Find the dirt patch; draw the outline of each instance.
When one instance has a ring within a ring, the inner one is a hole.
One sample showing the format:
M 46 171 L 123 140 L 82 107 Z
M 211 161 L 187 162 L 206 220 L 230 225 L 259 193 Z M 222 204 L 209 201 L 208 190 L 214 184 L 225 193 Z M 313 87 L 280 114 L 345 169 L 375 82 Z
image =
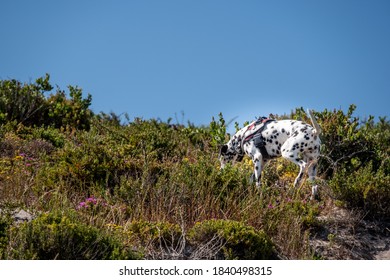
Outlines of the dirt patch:
M 320 225 L 313 235 L 310 241 L 310 245 L 314 250 L 316 255 L 324 259 L 349 259 L 378 260 L 386 260 L 390 259 L 390 221 L 378 221 L 368 220 L 360 213 L 336 207 L 333 207 L 327 214 L 319 217 Z

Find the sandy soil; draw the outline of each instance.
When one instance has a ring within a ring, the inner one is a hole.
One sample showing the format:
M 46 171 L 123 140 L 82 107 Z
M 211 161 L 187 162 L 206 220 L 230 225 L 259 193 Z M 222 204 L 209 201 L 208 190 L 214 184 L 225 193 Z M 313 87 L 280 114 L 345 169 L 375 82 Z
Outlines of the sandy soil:
M 375 260 L 390 260 L 390 221 L 385 222 L 371 221 L 364 218 L 361 214 L 351 211 L 336 207 L 333 207 L 326 215 L 319 217 L 322 225 L 318 229 L 316 235 L 312 236 L 310 242 L 316 253 L 318 255 L 325 259 L 352 259 Z

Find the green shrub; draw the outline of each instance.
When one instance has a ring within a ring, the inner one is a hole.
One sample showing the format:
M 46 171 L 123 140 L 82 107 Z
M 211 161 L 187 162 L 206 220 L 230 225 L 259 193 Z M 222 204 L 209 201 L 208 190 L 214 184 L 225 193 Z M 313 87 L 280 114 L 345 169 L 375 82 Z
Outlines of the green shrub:
M 65 144 L 65 138 L 64 134 L 59 131 L 60 130 L 52 127 L 50 127 L 44 128 L 46 127 L 42 127 L 36 129 L 32 132 L 33 136 L 39 139 L 42 139 L 47 141 L 57 148 L 63 148 Z
M 162 161 L 179 154 L 181 156 L 184 149 L 178 145 L 181 138 L 177 137 L 180 132 L 171 128 L 168 124 L 154 119 L 148 121 L 137 119 L 126 128 L 128 144 L 132 148 L 128 150 L 131 156 L 141 158 L 147 162 L 155 160 Z
M 389 215 L 390 211 L 390 207 L 389 203 L 390 199 L 390 174 L 386 173 L 384 165 L 376 171 L 372 168 L 374 164 L 370 163 L 351 173 L 350 173 L 345 169 L 339 170 L 329 182 L 329 184 L 339 200 L 345 201 L 348 206 L 354 208 L 359 208 L 365 211 L 368 216 L 377 217 L 381 217 Z
M 8 121 L 17 121 L 18 123 L 22 123 L 26 125 L 41 125 L 45 120 L 45 113 L 47 110 L 48 105 L 45 98 L 44 93 L 53 89 L 49 82 L 50 75 L 46 74 L 45 78 L 38 78 L 34 84 L 23 84 L 16 80 L 0 80 L 0 124 L 6 123 Z
M 316 116 L 322 128 L 322 133 L 320 136 L 323 144 L 321 150 L 321 155 L 319 165 L 320 171 L 329 178 L 341 168 L 347 169 L 349 172 L 353 172 L 358 166 L 351 164 L 351 159 L 361 162 L 366 163 L 371 161 L 375 161 L 375 166 L 379 166 L 382 160 L 379 156 L 376 147 L 378 144 L 371 135 L 379 133 L 377 132 L 371 115 L 367 121 L 362 121 L 357 117 L 352 116 L 357 106 L 351 104 L 346 114 L 341 110 L 327 111 L 317 113 Z M 387 133 L 387 139 L 390 140 L 389 133 L 389 126 L 386 133 L 386 129 L 380 132 L 383 136 Z
M 82 96 L 82 91 L 79 87 L 68 86 L 70 99 L 66 96 L 65 92 L 58 88 L 56 93 L 51 95 L 47 98 L 45 94 L 53 89 L 49 81 L 50 75 L 46 74 L 46 76 L 37 79 L 35 83 L 23 84 L 16 80 L 0 80 L 0 125 L 12 121 L 28 126 L 53 126 L 57 128 L 68 129 L 89 129 L 93 114 L 89 107 L 93 98 L 89 94 L 85 100 Z
M 138 250 L 143 251 L 145 258 L 150 259 L 180 258 L 184 257 L 184 247 L 182 247 L 184 240 L 183 232 L 178 225 L 165 222 L 150 222 L 141 220 L 133 222 L 129 225 L 125 231 L 125 233 L 129 238 L 131 243 L 139 248 Z
M 44 214 L 31 222 L 13 226 L 10 230 L 8 248 L 5 257 L 8 259 L 61 259 L 65 260 L 82 259 L 134 259 L 138 257 L 136 253 L 125 247 L 113 236 L 108 235 L 100 229 L 83 224 L 65 215 L 57 214 Z
M 209 132 L 211 136 L 211 143 L 214 147 L 218 147 L 224 144 L 227 139 L 226 130 L 226 124 L 222 114 L 220 111 L 219 115 L 219 119 L 220 120 L 216 121 L 213 116 L 209 126 Z
M 49 105 L 48 110 L 48 120 L 47 125 L 51 125 L 57 128 L 72 129 L 82 129 L 89 130 L 91 121 L 93 114 L 89 107 L 91 105 L 92 97 L 89 93 L 86 99 L 82 99 L 82 89 L 78 88 L 79 87 L 68 86 L 70 98 L 67 97 L 64 91 L 58 89 L 56 94 L 50 96 L 47 101 Z
M 219 254 L 224 259 L 240 259 L 244 260 L 263 259 L 275 259 L 274 248 L 268 236 L 261 230 L 257 230 L 250 226 L 247 226 L 241 222 L 226 220 L 207 220 L 196 224 L 188 233 L 190 242 L 195 246 L 206 243 L 210 240 L 217 238 L 215 237 L 222 239 L 222 243 L 223 245 Z
M 164 242 L 169 242 L 170 245 L 172 241 L 174 242 L 178 240 L 181 236 L 182 232 L 179 226 L 177 225 L 166 222 L 156 222 L 140 221 L 136 221 L 131 223 L 128 227 L 127 231 L 130 236 L 139 240 L 143 244 L 158 242 L 159 245 L 159 239 L 164 239 Z

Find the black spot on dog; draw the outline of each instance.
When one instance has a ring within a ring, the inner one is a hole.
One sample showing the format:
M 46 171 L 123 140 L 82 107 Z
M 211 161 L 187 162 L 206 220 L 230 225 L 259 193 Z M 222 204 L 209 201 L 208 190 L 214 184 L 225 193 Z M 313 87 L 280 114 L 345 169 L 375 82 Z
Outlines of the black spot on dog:
M 300 129 L 300 131 L 304 133 L 306 133 L 308 128 L 307 126 Z

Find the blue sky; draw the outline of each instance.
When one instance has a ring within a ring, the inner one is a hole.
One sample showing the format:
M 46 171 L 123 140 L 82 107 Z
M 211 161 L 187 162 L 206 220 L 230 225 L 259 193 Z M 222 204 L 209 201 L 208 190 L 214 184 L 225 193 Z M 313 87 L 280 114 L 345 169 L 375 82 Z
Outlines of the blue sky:
M 364 118 L 369 115 L 389 116 L 390 88 L 390 1 L 368 0 L 306 0 L 240 0 L 184 0 L 72 1 L 42 1 L 2 0 L 0 12 L 0 79 L 17 79 L 27 83 L 49 72 L 52 82 L 65 90 L 67 85 L 77 85 L 93 96 L 92 109 L 96 112 L 128 113 L 130 117 L 159 118 L 166 120 L 177 115 L 179 121 L 208 124 L 212 117 L 222 112 L 227 120 L 235 118 L 240 124 L 257 116 L 288 113 L 297 106 L 316 110 L 348 108 L 351 103 L 357 104 L 356 115 Z

